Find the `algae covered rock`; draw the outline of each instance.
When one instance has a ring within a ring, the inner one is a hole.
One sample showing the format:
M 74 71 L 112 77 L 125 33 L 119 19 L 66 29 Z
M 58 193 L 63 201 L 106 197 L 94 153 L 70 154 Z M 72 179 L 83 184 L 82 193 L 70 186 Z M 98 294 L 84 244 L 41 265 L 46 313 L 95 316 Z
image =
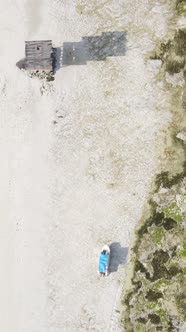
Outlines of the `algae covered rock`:
M 131 251 L 131 263 L 130 280 L 123 296 L 123 314 L 122 321 L 125 332 L 154 332 L 159 331 L 168 332 L 177 331 L 186 332 L 186 296 L 186 111 L 186 90 L 185 86 L 186 74 L 186 27 L 177 29 L 173 38 L 161 43 L 154 52 L 150 54 L 150 58 L 162 62 L 161 72 L 167 84 L 172 91 L 173 119 L 169 129 L 169 136 L 162 160 L 162 172 L 156 175 L 152 188 L 146 214 L 136 232 L 135 242 Z M 177 0 L 176 4 L 179 16 L 186 13 L 186 0 Z
M 179 178 L 178 183 L 170 188 L 165 189 L 162 187 L 154 195 L 155 201 L 153 201 L 153 195 L 150 201 L 151 207 L 151 214 L 149 217 L 137 232 L 137 242 L 133 249 L 134 269 L 131 287 L 128 292 L 124 297 L 123 303 L 124 307 L 123 322 L 124 330 L 128 332 L 132 331 L 136 332 L 141 331 L 145 332 L 154 331 L 179 331 L 186 320 L 186 303 L 184 294 L 186 294 L 186 280 L 185 276 L 186 268 L 186 234 L 184 231 L 186 223 L 185 202 L 185 196 L 186 192 L 185 179 L 181 181 Z

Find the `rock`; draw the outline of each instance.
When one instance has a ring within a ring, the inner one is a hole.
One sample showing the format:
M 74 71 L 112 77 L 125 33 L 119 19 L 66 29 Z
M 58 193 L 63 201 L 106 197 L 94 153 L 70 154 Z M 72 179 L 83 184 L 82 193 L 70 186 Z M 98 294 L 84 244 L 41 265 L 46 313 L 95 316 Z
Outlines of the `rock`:
M 185 141 L 186 139 L 186 132 L 182 131 L 184 132 L 179 132 L 176 136 L 177 138 L 183 141 Z
M 182 71 L 178 73 L 176 73 L 173 75 L 172 75 L 167 72 L 166 75 L 166 81 L 172 85 L 173 87 L 177 87 L 178 86 L 183 87 L 185 83 L 183 72 Z

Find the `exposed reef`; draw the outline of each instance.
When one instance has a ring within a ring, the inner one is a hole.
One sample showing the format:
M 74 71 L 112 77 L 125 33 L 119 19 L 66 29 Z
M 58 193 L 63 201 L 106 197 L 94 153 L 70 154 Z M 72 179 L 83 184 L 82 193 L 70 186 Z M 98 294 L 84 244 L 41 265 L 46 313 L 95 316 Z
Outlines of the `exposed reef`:
M 155 51 L 149 55 L 152 60 L 161 60 L 161 78 L 170 90 L 172 94 L 172 120 L 168 129 L 166 145 L 161 164 L 161 172 L 155 176 L 153 187 L 145 213 L 136 232 L 135 240 L 131 249 L 131 259 L 128 270 L 128 280 L 122 302 L 123 306 L 123 314 L 122 323 L 125 331 L 130 332 L 150 332 L 161 331 L 165 332 L 180 331 L 186 331 L 186 301 L 185 299 L 186 289 L 186 198 L 186 93 L 185 88 L 186 70 L 186 28 L 178 28 L 173 38 L 158 45 Z M 177 1 L 177 8 L 178 16 L 182 15 L 186 16 L 186 1 Z M 173 84 L 177 74 L 181 75 L 182 79 L 182 84 Z

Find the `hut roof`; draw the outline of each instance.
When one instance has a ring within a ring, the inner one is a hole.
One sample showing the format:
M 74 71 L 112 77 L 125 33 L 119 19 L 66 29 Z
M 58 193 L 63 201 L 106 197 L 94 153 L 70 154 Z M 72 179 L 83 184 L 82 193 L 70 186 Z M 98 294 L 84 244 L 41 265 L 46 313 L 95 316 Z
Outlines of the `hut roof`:
M 26 41 L 25 44 L 25 51 L 26 59 L 25 68 L 28 70 L 38 70 L 49 71 L 53 71 L 53 62 L 52 55 L 53 51 L 52 46 L 52 41 L 50 40 L 42 40 L 38 41 Z

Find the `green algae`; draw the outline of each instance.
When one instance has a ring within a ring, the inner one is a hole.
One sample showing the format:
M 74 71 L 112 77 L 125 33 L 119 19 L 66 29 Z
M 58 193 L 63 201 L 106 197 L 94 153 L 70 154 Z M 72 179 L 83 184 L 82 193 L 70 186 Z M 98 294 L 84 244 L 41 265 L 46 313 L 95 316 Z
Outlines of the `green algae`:
M 156 312 L 161 309 L 162 305 L 160 302 L 155 302 L 157 303 L 151 302 L 146 302 L 145 305 L 145 307 L 147 311 L 151 311 Z
M 144 325 L 140 324 L 137 324 L 136 328 L 137 326 L 137 331 L 142 332 L 144 332 Z
M 180 293 L 180 294 L 176 296 L 176 302 L 177 306 L 179 309 L 179 310 L 183 317 L 184 321 L 186 321 L 186 302 L 185 293 Z
M 181 222 L 183 219 L 182 215 L 180 214 L 180 210 L 176 203 L 177 202 L 173 202 L 172 204 L 164 208 L 163 209 L 163 213 L 164 213 L 166 218 L 170 218 L 177 222 Z
M 186 243 L 185 243 L 179 253 L 179 256 L 182 257 L 186 257 Z
M 150 235 L 151 233 L 151 237 L 153 241 L 153 244 L 154 242 L 157 246 L 161 244 L 161 242 L 165 235 L 165 229 L 164 231 L 163 227 L 159 227 L 155 226 L 152 229 L 151 227 Z
M 178 3 L 177 8 L 179 14 L 186 13 L 186 3 L 182 1 L 183 2 Z
M 152 285 L 152 290 L 157 291 L 155 292 L 159 291 L 163 292 L 165 288 L 166 289 L 169 285 L 170 287 L 171 282 L 168 280 L 164 279 L 160 279 Z
M 163 324 L 168 323 L 168 319 L 166 311 L 162 309 L 158 309 L 160 310 L 156 310 L 158 311 L 156 312 L 159 316 L 161 319 L 162 323 L 165 323 Z

